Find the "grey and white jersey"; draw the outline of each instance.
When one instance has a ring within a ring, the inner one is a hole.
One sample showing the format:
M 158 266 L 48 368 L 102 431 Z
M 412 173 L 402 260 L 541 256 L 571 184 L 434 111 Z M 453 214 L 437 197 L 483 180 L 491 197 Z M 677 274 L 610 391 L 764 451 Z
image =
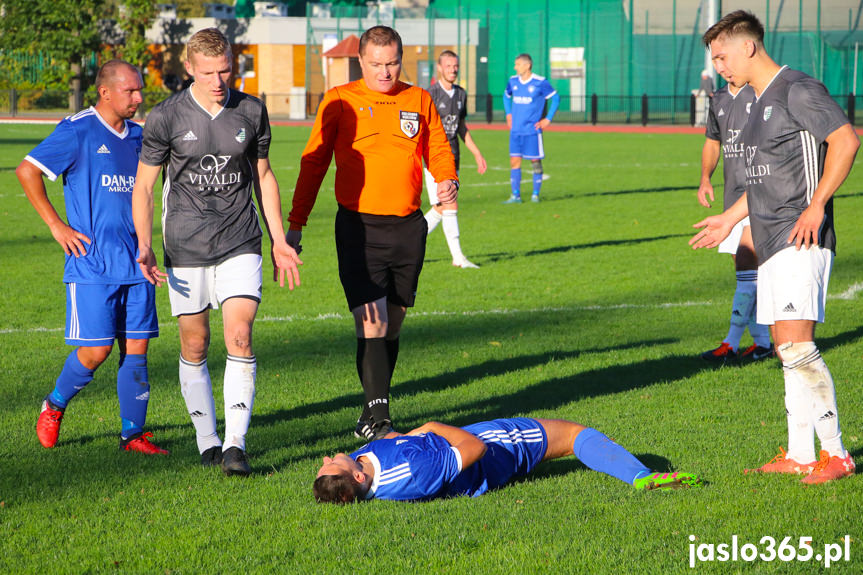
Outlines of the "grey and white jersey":
M 156 105 L 148 116 L 143 135 L 141 162 L 151 166 L 164 166 L 162 225 L 166 267 L 196 267 L 214 265 L 240 254 L 261 254 L 262 232 L 253 198 L 253 176 L 258 158 L 268 158 L 270 131 L 267 111 L 261 100 L 231 89 L 223 109 L 213 116 L 196 101 L 189 88 Z
M 826 152 L 825 139 L 836 130 L 849 122 L 842 110 L 830 95 L 823 84 L 801 72 L 783 67 L 751 107 L 750 118 L 744 130 L 747 198 L 753 239 L 759 262 L 763 264 L 773 255 L 788 246 L 787 239 L 799 216 L 808 206 L 822 174 Z M 819 244 L 823 247 L 835 251 L 836 240 L 833 224 L 832 198 L 825 207 L 825 219 L 819 234 Z
M 706 138 L 720 142 L 723 161 L 724 188 L 723 199 L 724 210 L 733 205 L 745 192 L 745 168 L 744 145 L 742 131 L 749 117 L 750 108 L 755 98 L 754 90 L 747 84 L 735 94 L 731 93 L 727 84 L 715 92 L 709 108 L 708 120 L 705 132 Z
M 464 139 L 466 132 L 467 97 L 465 89 L 453 83 L 453 92 L 451 97 L 437 81 L 429 90 L 441 120 L 455 158 L 456 170 L 460 168 L 460 154 L 459 137 Z

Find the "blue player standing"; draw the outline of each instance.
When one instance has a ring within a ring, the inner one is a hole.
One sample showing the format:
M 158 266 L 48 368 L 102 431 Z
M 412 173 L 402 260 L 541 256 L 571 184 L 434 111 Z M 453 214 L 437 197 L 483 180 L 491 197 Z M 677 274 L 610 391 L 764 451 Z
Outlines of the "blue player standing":
M 545 78 L 532 73 L 532 57 L 527 54 L 520 54 L 515 61 L 514 68 L 517 73 L 509 79 L 504 96 L 504 105 L 508 126 L 511 131 L 510 138 L 511 196 L 505 203 L 521 203 L 520 187 L 521 179 L 521 157 L 531 160 L 533 169 L 533 184 L 532 201 L 538 203 L 543 174 L 542 161 L 544 154 L 542 130 L 550 124 L 559 106 L 560 97 L 557 92 Z M 546 100 L 550 100 L 546 117 L 542 117 Z
M 701 486 L 701 481 L 695 474 L 682 472 L 666 473 L 652 471 L 625 449 L 598 431 L 570 421 L 551 419 L 511 418 L 481 422 L 461 428 L 430 421 L 404 435 L 392 432 L 349 455 L 341 453 L 332 458 L 325 457 L 313 486 L 314 497 L 320 502 L 347 503 L 364 499 L 419 501 L 464 495 L 476 497 L 529 473 L 542 461 L 574 455 L 587 467 L 605 473 L 643 490 L 661 490 Z
M 120 352 L 117 386 L 122 424 L 120 449 L 151 454 L 169 453 L 148 441 L 152 434 L 143 432 L 147 411 L 150 389 L 146 356 L 149 339 L 159 336 L 154 287 L 146 281 L 136 261 L 137 242 L 132 219 L 131 199 L 142 141 L 142 128 L 130 120 L 142 101 L 142 78 L 137 69 L 122 60 L 110 60 L 99 71 L 95 82 L 99 98 L 95 106 L 64 119 L 49 137 L 32 150 L 16 170 L 25 194 L 66 254 L 64 276 L 67 305 L 65 340 L 67 344 L 78 346 L 67 358 L 53 390 L 44 400 L 36 428 L 39 441 L 47 449 L 55 446 L 66 407 L 70 400 L 93 379 L 94 372 L 108 357 L 116 339 Z M 54 181 L 62 174 L 68 224 L 62 220 L 48 198 L 42 174 Z

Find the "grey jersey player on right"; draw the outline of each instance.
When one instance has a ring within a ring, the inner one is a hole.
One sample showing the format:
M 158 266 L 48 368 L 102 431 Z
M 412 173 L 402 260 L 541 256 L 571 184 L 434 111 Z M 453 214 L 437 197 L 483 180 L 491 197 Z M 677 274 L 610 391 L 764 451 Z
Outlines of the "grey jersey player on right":
M 745 190 L 745 166 L 743 130 L 749 117 L 749 112 L 755 96 L 752 87 L 747 84 L 741 86 L 730 83 L 715 91 L 710 105 L 701 162 L 701 181 L 698 192 L 698 201 L 705 207 L 710 207 L 714 198 L 713 187 L 710 180 L 721 156 L 723 160 L 724 191 L 723 196 L 723 206 L 726 210 L 741 197 Z M 734 260 L 736 276 L 736 286 L 732 301 L 728 332 L 718 347 L 701 353 L 701 357 L 710 362 L 723 364 L 736 359 L 751 360 L 762 360 L 774 356 L 768 328 L 756 322 L 757 304 L 756 296 L 758 264 L 752 242 L 752 237 L 748 219 L 744 219 L 736 225 L 727 239 L 720 244 L 718 252 L 730 254 Z M 747 326 L 754 341 L 750 346 L 740 351 L 741 340 Z
M 459 136 L 463 139 L 467 147 L 472 153 L 477 164 L 478 174 L 484 174 L 487 168 L 486 162 L 475 143 L 466 125 L 467 105 L 467 95 L 464 89 L 454 83 L 458 75 L 459 65 L 458 56 L 450 50 L 446 50 L 439 56 L 437 66 L 438 80 L 429 90 L 439 114 L 455 158 L 456 170 L 460 165 Z M 458 206 L 457 202 L 447 203 L 439 203 L 436 191 L 436 183 L 428 169 L 424 170 L 426 186 L 432 207 L 425 215 L 428 225 L 429 234 L 441 223 L 452 257 L 452 265 L 464 269 L 480 267 L 468 260 L 461 250 L 460 235 L 457 214 Z
M 783 67 L 772 80 L 771 84 L 753 104 L 750 121 L 744 131 L 746 146 L 746 186 L 749 193 L 748 204 L 757 254 L 760 262 L 765 262 L 778 252 L 789 247 L 788 240 L 803 213 L 810 207 L 825 166 L 828 137 L 844 126 L 850 127 L 847 117 L 820 82 L 801 72 Z M 822 222 L 813 228 L 812 237 L 799 239 L 797 243 L 810 241 L 835 252 L 836 238 L 833 223 L 833 194 L 824 202 Z
M 757 95 L 744 131 L 746 170 L 746 192 L 733 206 L 694 225 L 701 230 L 689 241 L 693 248 L 713 247 L 725 238 L 736 222 L 749 215 L 759 261 L 758 320 L 771 326 L 785 381 L 785 407 L 788 430 L 788 449 L 752 472 L 806 474 L 803 484 L 817 484 L 853 475 L 856 463 L 842 443 L 833 378 L 815 343 L 815 325 L 825 320 L 826 295 L 835 245 L 832 217 L 832 197 L 851 170 L 860 141 L 844 114 L 821 83 L 800 72 L 781 67 L 768 56 L 763 44 L 764 28 L 754 15 L 741 9 L 725 16 L 705 33 L 704 38 L 718 71 L 731 81 L 750 83 Z M 814 438 L 817 434 L 821 447 L 816 459 Z

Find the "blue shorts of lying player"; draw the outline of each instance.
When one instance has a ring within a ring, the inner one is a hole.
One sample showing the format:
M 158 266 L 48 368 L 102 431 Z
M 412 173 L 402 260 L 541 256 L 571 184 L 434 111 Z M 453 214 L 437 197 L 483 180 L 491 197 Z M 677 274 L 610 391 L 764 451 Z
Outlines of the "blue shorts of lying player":
M 652 471 L 626 450 L 597 430 L 564 420 L 513 418 L 482 422 L 459 428 L 431 421 L 404 435 L 394 432 L 350 454 L 340 453 L 331 458 L 325 457 L 313 486 L 314 497 L 320 502 L 346 503 L 367 499 L 420 501 L 464 495 L 478 496 L 531 472 L 539 462 L 574 455 L 589 468 L 608 474 L 641 489 L 670 489 L 700 486 L 702 481 L 693 473 L 665 473 Z

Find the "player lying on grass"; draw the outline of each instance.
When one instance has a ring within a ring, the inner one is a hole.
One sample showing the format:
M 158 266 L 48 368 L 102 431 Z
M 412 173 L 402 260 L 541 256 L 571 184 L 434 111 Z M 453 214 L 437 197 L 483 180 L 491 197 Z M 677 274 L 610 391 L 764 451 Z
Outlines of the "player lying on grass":
M 700 486 L 702 481 L 693 473 L 664 473 L 652 471 L 625 449 L 597 430 L 564 420 L 513 418 L 481 422 L 460 428 L 436 422 L 429 422 L 404 435 L 394 432 L 348 455 L 340 453 L 333 457 L 325 457 L 312 488 L 317 502 L 349 503 L 359 499 L 380 499 L 412 501 L 464 495 L 478 496 L 531 472 L 539 462 L 574 455 L 589 468 L 608 474 L 641 489 L 669 489 Z

